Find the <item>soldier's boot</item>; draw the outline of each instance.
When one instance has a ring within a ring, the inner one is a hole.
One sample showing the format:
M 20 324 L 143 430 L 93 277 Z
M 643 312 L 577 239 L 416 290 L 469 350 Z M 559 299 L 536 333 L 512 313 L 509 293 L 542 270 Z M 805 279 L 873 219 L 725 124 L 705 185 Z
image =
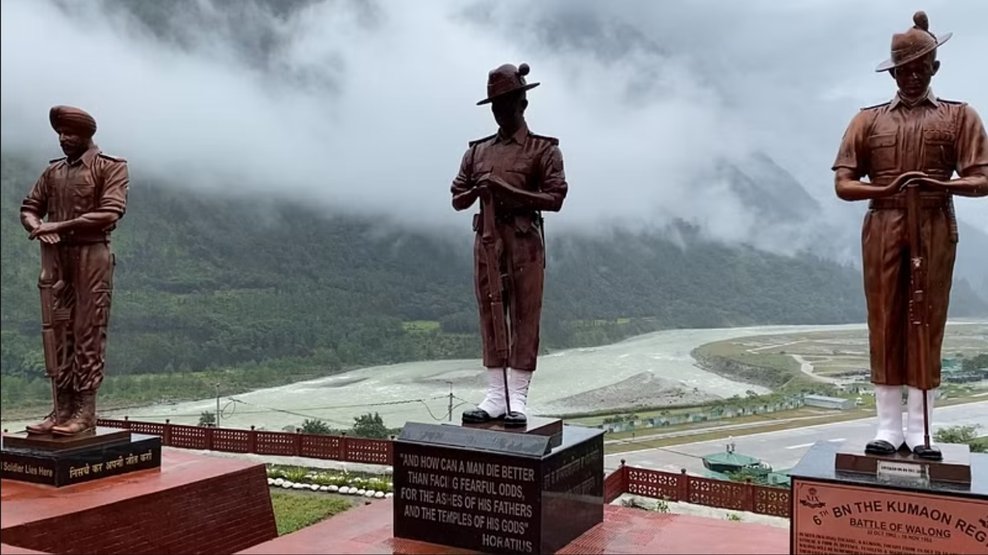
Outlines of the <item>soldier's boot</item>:
M 96 420 L 95 415 L 95 399 L 96 395 L 95 391 L 84 391 L 76 393 L 77 399 L 74 411 L 71 418 L 67 420 L 64 424 L 57 425 L 52 428 L 51 432 L 56 435 L 75 435 L 95 429 Z
M 865 450 L 866 454 L 883 455 L 891 455 L 898 451 L 904 441 L 902 423 L 901 386 L 874 385 L 876 405 L 878 420 L 878 427 L 875 438 L 867 444 Z
M 942 460 L 942 454 L 939 448 L 933 445 L 932 436 L 930 440 L 930 446 L 926 446 L 924 440 L 925 433 L 923 403 L 923 390 L 912 387 L 907 387 L 908 394 L 907 401 L 907 420 L 905 440 L 906 444 L 913 452 L 918 457 L 929 460 Z M 932 429 L 932 413 L 936 389 L 926 390 L 927 398 L 927 415 Z
M 49 434 L 55 426 L 65 423 L 71 418 L 74 412 L 75 408 L 74 404 L 75 398 L 72 392 L 67 389 L 56 389 L 57 409 L 53 407 L 52 411 L 40 422 L 26 426 L 26 429 L 29 434 Z
M 506 412 L 506 394 L 502 368 L 487 368 L 487 374 L 488 384 L 485 399 L 474 409 L 464 411 L 462 418 L 463 423 L 483 423 L 502 418 Z
M 516 427 L 523 427 L 527 425 L 527 399 L 529 387 L 533 372 L 531 371 L 512 369 L 509 374 L 508 379 L 508 392 L 511 410 L 505 417 L 505 426 Z

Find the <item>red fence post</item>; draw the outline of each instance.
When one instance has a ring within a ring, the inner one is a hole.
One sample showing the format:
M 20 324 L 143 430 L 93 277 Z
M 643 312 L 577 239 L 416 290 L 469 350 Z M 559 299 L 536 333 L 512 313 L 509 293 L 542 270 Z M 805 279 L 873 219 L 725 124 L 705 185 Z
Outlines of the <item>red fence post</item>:
M 248 433 L 248 444 L 247 453 L 257 453 L 257 433 L 254 425 L 251 425 L 250 430 Z
M 124 425 L 123 428 L 128 430 L 130 429 L 130 425 L 129 418 L 127 415 L 125 415 L 123 421 Z
M 349 444 L 348 439 L 345 432 L 342 432 L 340 442 L 340 461 L 349 461 Z
M 296 428 L 296 433 L 293 438 L 293 451 L 294 456 L 301 456 L 302 448 L 301 449 L 302 439 L 302 428 Z
M 629 482 L 629 470 L 625 459 L 621 459 L 619 469 L 621 473 L 620 476 L 620 495 L 628 492 L 630 483 Z
M 750 478 L 745 478 L 745 484 L 744 493 L 742 501 L 742 510 L 749 512 L 754 512 L 754 499 L 755 497 L 754 488 Z
M 689 502 L 689 477 L 685 468 L 681 468 L 681 472 L 677 481 L 677 499 L 674 501 L 682 501 Z
M 162 445 L 166 446 L 170 446 L 171 442 L 171 427 L 170 420 L 166 419 L 163 427 L 162 438 Z

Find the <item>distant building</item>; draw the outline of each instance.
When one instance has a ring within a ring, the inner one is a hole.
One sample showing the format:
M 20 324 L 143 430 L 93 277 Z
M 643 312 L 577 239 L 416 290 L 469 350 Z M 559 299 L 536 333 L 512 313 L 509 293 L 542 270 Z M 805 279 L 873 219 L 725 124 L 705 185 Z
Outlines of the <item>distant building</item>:
M 855 400 L 849 399 L 817 395 L 804 395 L 804 404 L 807 406 L 838 410 L 848 410 L 855 407 Z

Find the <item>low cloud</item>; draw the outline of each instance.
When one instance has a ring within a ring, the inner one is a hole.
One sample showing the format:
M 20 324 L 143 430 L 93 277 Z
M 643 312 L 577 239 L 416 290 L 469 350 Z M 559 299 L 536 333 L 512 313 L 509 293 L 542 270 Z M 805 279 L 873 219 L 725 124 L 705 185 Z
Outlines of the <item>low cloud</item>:
M 451 211 L 448 188 L 467 141 L 494 132 L 490 111 L 473 105 L 484 94 L 487 71 L 502 63 L 528 62 L 540 87 L 530 92 L 529 124 L 534 132 L 560 137 L 571 191 L 562 215 L 553 215 L 553 226 L 577 232 L 616 226 L 665 226 L 676 217 L 701 224 L 710 236 L 785 250 L 796 242 L 765 239 L 764 225 L 726 183 L 710 178 L 710 167 L 719 161 L 743 163 L 754 152 L 764 152 L 793 174 L 822 206 L 821 221 L 856 226 L 863 206 L 850 207 L 833 197 L 830 166 L 844 127 L 859 107 L 889 98 L 895 90 L 890 78 L 871 70 L 887 56 L 891 34 L 910 26 L 913 7 L 890 1 L 729 2 L 451 1 L 402 2 L 308 1 L 55 2 L 36 0 L 2 1 L 2 88 L 2 149 L 25 149 L 36 153 L 57 155 L 57 143 L 46 122 L 51 104 L 74 104 L 92 111 L 100 125 L 97 141 L 106 151 L 129 158 L 138 195 L 142 179 L 240 195 L 290 198 L 338 211 L 378 214 L 415 226 L 466 225 L 467 216 Z M 956 37 L 941 50 L 943 69 L 933 85 L 940 96 L 967 100 L 983 113 L 988 111 L 988 81 L 978 54 L 988 50 L 982 22 L 988 19 L 988 4 L 979 1 L 931 0 L 926 4 L 934 32 L 954 31 Z M 959 200 L 960 216 L 988 233 L 988 202 Z M 815 235 L 790 230 L 809 242 Z

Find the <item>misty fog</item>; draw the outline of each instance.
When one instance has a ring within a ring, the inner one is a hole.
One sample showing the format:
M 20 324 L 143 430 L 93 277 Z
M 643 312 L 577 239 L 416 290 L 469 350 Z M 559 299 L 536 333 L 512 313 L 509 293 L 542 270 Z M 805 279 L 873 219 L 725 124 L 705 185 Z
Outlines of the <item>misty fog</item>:
M 487 71 L 503 63 L 530 63 L 529 79 L 543 84 L 529 92 L 528 124 L 534 132 L 559 137 L 571 192 L 561 214 L 548 216 L 555 230 L 592 231 L 612 226 L 663 226 L 675 217 L 698 223 L 715 239 L 753 242 L 768 249 L 794 249 L 819 236 L 808 221 L 770 226 L 709 169 L 721 161 L 742 163 L 755 153 L 765 153 L 794 176 L 821 206 L 820 222 L 856 235 L 864 205 L 847 205 L 834 197 L 831 167 L 843 129 L 860 107 L 885 101 L 895 93 L 894 81 L 873 68 L 888 57 L 891 34 L 908 28 L 916 8 L 928 11 L 933 33 L 953 32 L 955 37 L 938 51 L 943 65 L 932 86 L 940 97 L 969 101 L 983 116 L 988 113 L 988 80 L 982 55 L 988 51 L 988 2 L 977 0 L 927 0 L 921 4 L 888 0 L 720 1 L 444 1 L 162 2 L 2 0 L 1 148 L 37 154 L 39 171 L 59 151 L 46 117 L 51 104 L 72 104 L 88 109 L 99 122 L 96 142 L 107 152 L 130 160 L 133 196 L 146 180 L 267 199 L 285 197 L 337 211 L 376 213 L 413 226 L 459 226 L 466 235 L 469 217 L 449 208 L 449 186 L 468 141 L 495 131 L 489 108 L 474 105 L 485 93 Z M 988 233 L 988 201 L 957 199 L 960 218 Z

